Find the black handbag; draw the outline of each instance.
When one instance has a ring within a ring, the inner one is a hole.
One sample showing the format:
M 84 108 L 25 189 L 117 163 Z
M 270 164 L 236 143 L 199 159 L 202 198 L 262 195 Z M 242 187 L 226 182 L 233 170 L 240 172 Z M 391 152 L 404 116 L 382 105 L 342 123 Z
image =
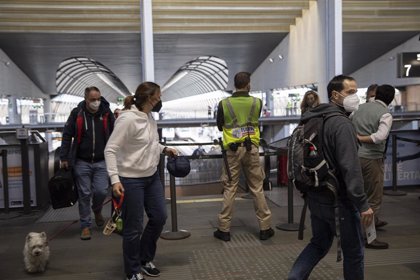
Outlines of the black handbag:
M 50 195 L 51 202 L 53 209 L 57 209 L 62 208 L 69 207 L 73 206 L 76 202 L 78 198 L 78 194 L 77 189 L 74 183 L 72 171 L 71 169 L 59 169 L 49 181 L 48 183 L 48 187 Z

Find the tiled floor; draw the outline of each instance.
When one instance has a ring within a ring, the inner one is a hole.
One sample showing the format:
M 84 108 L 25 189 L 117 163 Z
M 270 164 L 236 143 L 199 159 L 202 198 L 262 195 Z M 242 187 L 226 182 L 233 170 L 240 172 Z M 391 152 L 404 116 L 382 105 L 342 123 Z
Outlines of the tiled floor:
M 240 197 L 236 202 L 232 230 L 232 241 L 227 243 L 214 239 L 212 235 L 217 223 L 216 217 L 221 206 L 221 194 L 210 196 L 179 197 L 177 205 L 177 218 L 178 230 L 185 230 L 191 233 L 191 237 L 180 240 L 168 240 L 160 239 L 155 264 L 162 270 L 159 280 L 197 280 L 212 279 L 247 280 L 284 279 L 294 260 L 310 238 L 310 230 L 305 230 L 305 241 L 298 241 L 296 232 L 276 230 L 275 236 L 267 241 L 260 241 L 252 200 Z M 99 229 L 93 229 L 93 236 L 91 241 L 80 241 L 79 236 L 79 225 L 70 221 L 77 219 L 77 210 L 75 206 L 57 213 L 52 211 L 44 212 L 36 211 L 29 215 L 21 215 L 17 212 L 0 215 L 0 279 L 43 279 L 47 280 L 94 279 L 124 279 L 121 249 L 121 239 L 119 235 L 104 236 Z M 410 188 L 407 196 L 397 197 L 384 196 L 383 216 L 389 223 L 384 230 L 378 231 L 379 238 L 390 243 L 390 250 L 366 250 L 366 279 L 373 280 L 409 280 L 420 279 L 420 188 Z M 22 252 L 25 236 L 29 231 L 46 231 L 50 238 L 51 258 L 48 270 L 42 274 L 28 275 L 23 271 Z M 287 193 L 285 188 L 274 188 L 271 192 L 266 192 L 273 215 L 273 226 L 288 223 Z M 335 249 L 332 250 L 311 274 L 310 279 L 326 280 L 331 279 L 341 279 L 341 263 L 335 263 Z M 295 193 L 294 202 L 294 221 L 298 220 L 302 203 L 299 197 Z M 164 229 L 172 231 L 170 216 Z M 170 214 L 170 203 L 167 208 Z

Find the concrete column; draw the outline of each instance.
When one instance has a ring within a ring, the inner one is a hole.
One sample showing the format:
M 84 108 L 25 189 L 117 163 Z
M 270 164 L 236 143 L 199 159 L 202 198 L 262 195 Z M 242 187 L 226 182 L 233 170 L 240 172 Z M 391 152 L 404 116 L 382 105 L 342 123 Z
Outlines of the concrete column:
M 43 98 L 44 110 L 44 122 L 47 123 L 51 122 L 51 98 L 45 98 L 44 100 Z
M 318 0 L 318 8 L 320 23 L 320 35 L 321 40 L 319 40 L 321 54 L 320 58 L 318 84 L 318 90 L 322 102 L 328 102 L 327 90 L 326 90 L 328 82 L 336 75 L 342 74 L 342 5 L 342 0 Z
M 9 96 L 8 99 L 9 101 L 8 110 L 9 124 L 20 124 L 22 123 L 21 119 L 21 115 L 18 112 L 17 101 L 17 97 L 13 96 Z
M 410 85 L 406 87 L 406 99 L 405 110 L 408 111 L 419 111 L 420 109 L 420 85 Z
M 142 81 L 155 81 L 154 72 L 154 57 L 153 34 L 152 6 L 152 0 L 141 0 L 140 3 L 141 32 L 141 36 L 142 66 Z
M 265 102 L 269 111 L 271 112 L 271 116 L 273 115 L 274 111 L 273 93 L 273 90 L 271 89 L 267 89 L 266 91 L 265 89 L 266 98 Z

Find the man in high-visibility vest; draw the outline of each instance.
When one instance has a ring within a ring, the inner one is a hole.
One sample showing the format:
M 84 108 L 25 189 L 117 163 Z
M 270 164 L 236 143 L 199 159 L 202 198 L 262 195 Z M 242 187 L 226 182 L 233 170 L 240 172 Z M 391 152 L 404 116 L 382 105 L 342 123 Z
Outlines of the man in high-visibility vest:
M 223 197 L 224 196 L 222 209 L 218 217 L 219 221 L 218 229 L 214 233 L 214 237 L 224 241 L 230 241 L 230 230 L 232 215 L 233 205 L 237 190 L 239 181 L 239 174 L 242 166 L 250 190 L 254 200 L 256 214 L 259 224 L 260 232 L 259 236 L 261 240 L 266 240 L 270 238 L 274 235 L 274 231 L 271 227 L 271 212 L 267 205 L 263 190 L 263 180 L 265 176 L 259 160 L 259 149 L 260 133 L 258 124 L 258 120 L 261 113 L 262 103 L 261 99 L 253 97 L 249 95 L 250 87 L 250 73 L 244 72 L 240 72 L 235 75 L 234 80 L 236 91 L 229 97 L 219 102 L 217 113 L 217 125 L 219 130 L 223 132 L 223 147 L 226 152 L 227 163 L 224 169 L 229 168 L 230 173 L 225 169 L 221 177 L 224 187 Z

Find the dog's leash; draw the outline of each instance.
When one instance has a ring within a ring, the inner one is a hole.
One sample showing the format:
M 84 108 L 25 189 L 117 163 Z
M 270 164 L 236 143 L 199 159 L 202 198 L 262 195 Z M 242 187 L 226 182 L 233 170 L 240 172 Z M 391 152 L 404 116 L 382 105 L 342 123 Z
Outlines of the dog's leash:
M 107 236 L 111 235 L 115 230 L 120 231 L 122 230 L 121 209 L 124 198 L 124 193 L 122 193 L 119 199 L 119 201 L 117 201 L 117 199 L 112 198 L 113 205 L 114 209 L 114 212 L 111 217 L 106 224 L 103 230 L 103 234 Z
M 51 236 L 48 239 L 49 242 L 64 232 L 71 226 L 79 221 L 79 219 L 72 221 L 56 232 Z M 101 206 L 100 208 L 112 201 L 112 198 L 110 198 L 104 202 Z M 95 209 L 93 209 L 94 212 L 99 209 L 99 207 Z

